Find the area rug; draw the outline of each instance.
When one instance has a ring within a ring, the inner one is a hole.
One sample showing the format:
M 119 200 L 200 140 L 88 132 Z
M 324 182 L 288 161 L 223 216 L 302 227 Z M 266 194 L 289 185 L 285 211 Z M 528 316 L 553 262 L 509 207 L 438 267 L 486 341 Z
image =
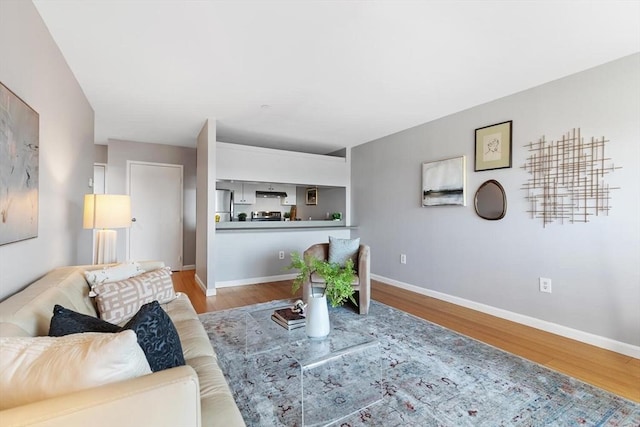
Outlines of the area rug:
M 465 336 L 378 302 L 372 300 L 369 314 L 362 317 L 349 307 L 329 308 L 332 329 L 357 332 L 377 338 L 380 342 L 382 366 L 382 400 L 331 425 L 340 426 L 535 426 L 640 426 L 640 405 Z M 295 364 L 283 349 L 247 356 L 245 352 L 246 313 L 253 310 L 279 307 L 289 304 L 289 299 L 199 315 L 217 354 L 218 360 L 247 426 L 301 426 L 301 417 L 291 397 L 300 391 L 296 370 L 290 368 Z M 286 376 L 276 375 L 286 371 Z

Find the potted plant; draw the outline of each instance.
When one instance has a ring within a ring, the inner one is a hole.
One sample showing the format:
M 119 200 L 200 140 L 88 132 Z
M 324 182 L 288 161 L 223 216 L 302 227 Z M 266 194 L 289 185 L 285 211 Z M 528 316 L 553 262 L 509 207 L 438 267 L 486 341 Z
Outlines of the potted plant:
M 352 285 L 355 274 L 353 261 L 349 258 L 343 267 L 337 263 L 333 263 L 310 256 L 303 258 L 297 253 L 291 253 L 292 262 L 287 269 L 298 269 L 299 273 L 294 280 L 292 286 L 292 293 L 297 292 L 302 284 L 314 273 L 324 278 L 326 285 L 322 293 L 318 295 L 314 294 L 312 289 L 307 302 L 306 327 L 307 335 L 312 338 L 320 338 L 328 335 L 330 330 L 328 312 L 327 301 L 334 307 L 341 305 L 348 299 L 357 305 L 353 296 L 354 292 Z
M 285 211 L 284 216 L 285 221 L 289 221 L 290 219 L 290 212 L 286 212 Z
M 333 221 L 340 221 L 342 217 L 342 214 L 339 212 L 335 212 L 331 214 L 331 216 Z
M 354 292 L 352 285 L 355 275 L 354 265 L 353 260 L 349 259 L 345 264 L 345 266 L 308 256 L 303 259 L 299 253 L 291 253 L 291 264 L 286 268 L 291 269 L 298 269 L 299 273 L 294 280 L 292 286 L 292 293 L 297 292 L 305 280 L 307 280 L 311 274 L 315 272 L 325 280 L 326 284 L 322 295 L 326 295 L 328 300 L 332 307 L 336 307 L 341 305 L 348 299 L 357 305 L 353 296 Z
M 247 215 L 247 214 L 242 212 L 238 214 L 238 220 L 241 221 L 246 221 Z

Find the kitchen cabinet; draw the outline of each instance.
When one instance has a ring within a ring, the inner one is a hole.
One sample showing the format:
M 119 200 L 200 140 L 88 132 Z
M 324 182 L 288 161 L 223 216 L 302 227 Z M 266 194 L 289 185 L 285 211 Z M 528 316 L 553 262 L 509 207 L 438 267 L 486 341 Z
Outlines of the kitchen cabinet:
M 263 183 L 258 183 L 256 187 L 257 192 L 258 191 L 268 191 L 272 192 L 277 191 L 281 191 L 281 186 L 275 185 L 277 184 Z
M 236 183 L 237 187 L 234 193 L 234 203 L 237 204 L 251 205 L 256 203 L 256 184 L 240 183 Z
M 224 189 L 233 191 L 234 200 L 234 204 L 249 205 L 256 203 L 256 196 L 255 192 L 257 186 L 254 184 L 235 182 L 221 181 L 216 182 L 216 189 Z
M 291 206 L 296 205 L 296 186 L 292 185 L 282 185 L 280 189 L 280 191 L 286 192 L 287 193 L 287 197 L 281 199 L 281 205 L 286 206 Z

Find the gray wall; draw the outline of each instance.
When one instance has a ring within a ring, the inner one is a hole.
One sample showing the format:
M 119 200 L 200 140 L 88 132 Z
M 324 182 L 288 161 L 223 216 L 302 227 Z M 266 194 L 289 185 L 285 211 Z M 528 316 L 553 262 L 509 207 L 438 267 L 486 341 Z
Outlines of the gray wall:
M 341 212 L 344 218 L 346 209 L 345 188 L 318 188 L 318 205 L 306 205 L 306 187 L 297 187 L 296 201 L 297 211 L 297 217 L 307 221 L 310 216 L 314 220 L 325 220 L 327 213 Z
M 106 145 L 100 145 L 96 144 L 94 147 L 95 154 L 94 161 L 96 163 L 105 163 L 105 165 L 108 161 L 108 146 Z
M 91 191 L 87 181 L 93 176 L 94 134 L 94 113 L 82 90 L 31 1 L 0 1 L 0 81 L 39 113 L 40 126 L 39 139 L 39 205 L 38 238 L 0 246 L 0 299 L 7 297 L 55 267 L 81 263 L 92 263 L 92 230 L 82 230 L 83 195 Z
M 128 160 L 170 164 L 183 165 L 183 266 L 194 266 L 196 261 L 195 257 L 196 211 L 196 149 L 192 148 L 127 141 L 109 139 L 108 145 L 108 158 L 107 179 L 109 194 L 127 194 L 126 181 L 127 173 L 126 168 Z M 126 230 L 118 230 L 118 260 L 124 260 L 126 252 Z
M 371 246 L 372 273 L 398 282 L 417 286 L 633 345 L 640 345 L 640 211 L 638 199 L 640 190 L 640 54 L 631 56 L 356 147 L 352 151 L 352 212 L 358 235 Z M 551 224 L 544 229 L 540 220 L 530 218 L 522 187 L 529 175 L 521 167 L 528 157 L 524 145 L 545 135 L 548 140 L 556 139 L 575 127 L 580 127 L 585 138 L 605 136 L 610 140 L 607 150 L 615 165 L 623 167 L 606 177 L 606 183 L 622 189 L 612 191 L 612 209 L 608 217 L 598 217 L 585 224 Z M 467 155 L 467 207 L 420 207 L 421 163 L 459 155 Z M 474 129 L 513 119 L 513 168 L 474 173 Z M 486 221 L 476 216 L 473 206 L 473 194 L 483 181 L 496 178 L 506 189 L 509 210 L 502 221 Z M 553 294 L 538 292 L 539 276 L 553 279 Z M 399 264 L 400 253 L 407 254 L 407 265 Z

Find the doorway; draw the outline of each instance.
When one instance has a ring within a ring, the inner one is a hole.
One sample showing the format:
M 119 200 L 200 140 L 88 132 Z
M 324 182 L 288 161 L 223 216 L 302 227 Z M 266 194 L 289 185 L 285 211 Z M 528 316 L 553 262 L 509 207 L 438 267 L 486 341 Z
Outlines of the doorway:
M 131 198 L 132 223 L 127 235 L 127 259 L 139 261 L 144 260 L 155 260 L 162 261 L 174 271 L 182 270 L 183 242 L 183 165 L 128 161 L 127 170 L 128 192 Z

